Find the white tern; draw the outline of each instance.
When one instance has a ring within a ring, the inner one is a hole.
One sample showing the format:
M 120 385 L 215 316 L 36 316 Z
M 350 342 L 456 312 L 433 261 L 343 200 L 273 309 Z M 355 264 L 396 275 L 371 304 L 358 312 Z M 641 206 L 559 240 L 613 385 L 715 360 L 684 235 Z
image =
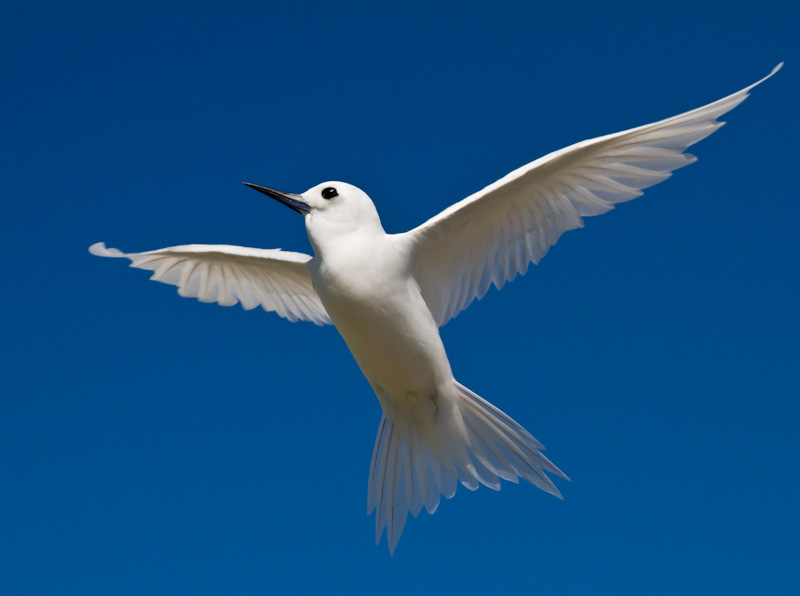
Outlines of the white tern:
M 416 517 L 423 507 L 433 514 L 442 496 L 452 498 L 458 481 L 472 491 L 482 484 L 498 491 L 501 479 L 517 482 L 519 477 L 560 498 L 560 493 L 546 473 L 567 477 L 541 453 L 542 445 L 510 417 L 456 381 L 438 330 L 494 285 L 498 289 L 538 262 L 564 232 L 583 226 L 583 217 L 606 213 L 616 204 L 641 196 L 643 189 L 668 179 L 672 171 L 694 162 L 696 157 L 682 152 L 723 125 L 715 119 L 742 103 L 753 87 L 778 71 L 782 62 L 764 79 L 719 101 L 662 121 L 571 145 L 523 166 L 404 234 L 386 234 L 372 200 L 362 190 L 342 182 L 324 182 L 299 195 L 245 183 L 303 215 L 314 255 L 225 245 L 184 245 L 128 255 L 98 242 L 89 249 L 94 255 L 130 258 L 133 267 L 154 271 L 152 279 L 177 286 L 180 295 L 227 306 L 240 302 L 246 310 L 260 306 L 292 321 L 303 320 L 336 326 L 379 400 L 383 411 L 374 447 L 368 481 L 368 514 L 376 512 L 376 544 L 386 526 L 389 550 L 393 553 L 410 511 Z

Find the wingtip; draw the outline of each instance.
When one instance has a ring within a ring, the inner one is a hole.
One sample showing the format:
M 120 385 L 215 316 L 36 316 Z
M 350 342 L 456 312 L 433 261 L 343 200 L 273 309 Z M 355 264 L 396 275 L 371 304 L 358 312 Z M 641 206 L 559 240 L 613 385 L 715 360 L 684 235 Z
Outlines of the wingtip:
M 124 257 L 125 255 L 120 250 L 113 248 L 107 248 L 104 242 L 99 242 L 90 246 L 88 250 L 91 254 L 96 256 L 117 258 L 118 257 Z
M 762 83 L 773 76 L 775 74 L 784 66 L 784 62 L 782 61 L 774 67 L 769 74 L 758 81 L 749 87 L 748 90 Z
M 770 73 L 749 86 L 734 94 L 735 95 L 744 95 L 745 97 L 749 96 L 752 89 L 761 84 L 770 78 L 774 75 L 783 67 L 784 63 L 783 60 L 772 69 Z

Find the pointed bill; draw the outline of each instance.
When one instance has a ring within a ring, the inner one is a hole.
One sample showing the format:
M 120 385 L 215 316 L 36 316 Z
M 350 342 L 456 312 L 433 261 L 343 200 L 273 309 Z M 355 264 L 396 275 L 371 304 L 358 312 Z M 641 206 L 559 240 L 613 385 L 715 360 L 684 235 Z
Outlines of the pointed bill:
M 243 182 L 243 184 L 260 192 L 280 202 L 295 211 L 302 214 L 308 213 L 310 209 L 309 205 L 303 199 L 301 195 L 293 193 L 289 193 L 251 183 Z

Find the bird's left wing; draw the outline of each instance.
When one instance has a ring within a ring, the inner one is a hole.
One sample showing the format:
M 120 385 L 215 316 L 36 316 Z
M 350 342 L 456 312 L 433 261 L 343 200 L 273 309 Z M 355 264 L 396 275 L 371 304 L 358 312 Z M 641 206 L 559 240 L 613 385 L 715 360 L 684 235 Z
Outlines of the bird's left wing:
M 694 162 L 696 157 L 682 153 L 691 145 L 708 136 L 723 124 L 715 119 L 742 103 L 752 88 L 779 71 L 782 62 L 767 77 L 732 95 L 697 109 L 648 125 L 578 143 L 545 156 L 514 171 L 482 190 L 446 209 L 420 226 L 402 235 L 410 243 L 412 272 L 438 325 L 443 325 L 463 310 L 476 298 L 482 298 L 493 283 L 499 289 L 507 282 L 526 272 L 530 262 L 537 264 L 563 232 L 584 226 L 582 217 L 602 214 L 612 209 L 614 205 L 640 196 L 643 189 L 667 179 L 672 171 Z
M 265 311 L 272 311 L 291 321 L 303 320 L 313 322 L 318 325 L 332 324 L 325 309 L 313 288 L 307 264 L 311 257 L 300 253 L 222 245 L 185 245 L 138 253 L 123 253 L 119 250 L 106 248 L 105 243 L 96 243 L 89 248 L 91 254 L 107 257 L 124 257 L 130 259 L 132 267 L 153 271 L 152 280 L 177 286 L 179 295 L 186 297 L 194 297 L 203 302 L 216 302 L 226 307 L 241 302 L 244 309 L 249 310 L 260 305 Z

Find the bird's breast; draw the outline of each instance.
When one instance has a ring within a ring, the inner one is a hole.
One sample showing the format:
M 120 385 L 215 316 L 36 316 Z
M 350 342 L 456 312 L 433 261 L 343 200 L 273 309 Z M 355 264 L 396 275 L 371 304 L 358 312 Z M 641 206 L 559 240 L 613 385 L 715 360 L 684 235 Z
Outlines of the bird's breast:
M 373 388 L 400 399 L 407 395 L 430 395 L 436 393 L 436 385 L 451 380 L 452 374 L 437 326 L 404 259 L 403 252 L 390 245 L 377 243 L 352 250 L 344 250 L 316 257 L 311 265 L 312 282 L 331 319 Z

